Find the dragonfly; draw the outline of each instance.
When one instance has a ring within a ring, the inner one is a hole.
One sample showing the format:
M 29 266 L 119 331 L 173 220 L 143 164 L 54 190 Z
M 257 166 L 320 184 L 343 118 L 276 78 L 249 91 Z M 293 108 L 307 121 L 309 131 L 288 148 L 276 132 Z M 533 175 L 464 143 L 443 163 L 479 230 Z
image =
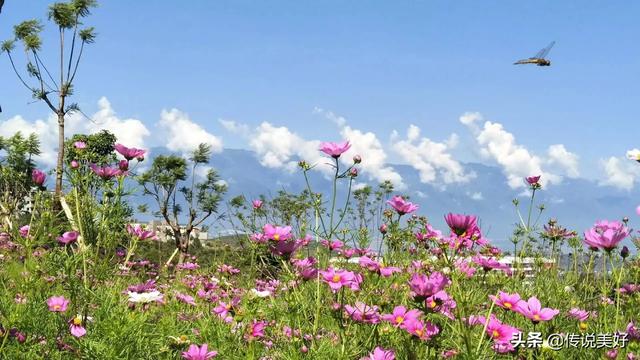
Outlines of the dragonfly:
M 538 66 L 550 66 L 552 61 L 545 59 L 551 49 L 554 45 L 556 41 L 552 41 L 548 46 L 542 49 L 534 56 L 529 58 L 516 61 L 513 65 L 530 64 L 535 64 Z

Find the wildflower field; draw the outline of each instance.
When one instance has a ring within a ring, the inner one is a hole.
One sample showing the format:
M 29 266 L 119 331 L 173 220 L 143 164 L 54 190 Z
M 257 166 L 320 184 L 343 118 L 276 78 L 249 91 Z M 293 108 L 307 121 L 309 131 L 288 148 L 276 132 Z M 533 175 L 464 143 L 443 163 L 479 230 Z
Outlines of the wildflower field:
M 47 175 L 34 167 L 28 177 L 17 178 L 27 187 L 5 190 L 5 201 L 15 196 L 15 211 L 4 214 L 1 238 L 0 353 L 6 359 L 421 359 L 479 359 L 502 358 L 533 359 L 635 359 L 639 349 L 640 269 L 638 260 L 623 243 L 639 244 L 630 225 L 638 219 L 600 220 L 583 233 L 569 231 L 553 220 L 541 228 L 531 225 L 536 193 L 543 190 L 537 175 L 524 179 L 532 191 L 530 212 L 521 214 L 516 205 L 514 217 L 521 220 L 514 233 L 513 263 L 500 262 L 504 253 L 484 237 L 475 216 L 462 214 L 431 214 L 390 189 L 363 203 L 361 191 L 339 203 L 335 194 L 341 187 L 350 188 L 365 157 L 356 156 L 346 168 L 340 157 L 350 147 L 349 143 L 323 143 L 318 151 L 326 153 L 326 163 L 300 163 L 300 176 L 309 177 L 313 166 L 333 167 L 334 197 L 315 193 L 311 187 L 293 200 L 232 198 L 227 215 L 238 231 L 237 244 L 220 246 L 214 251 L 196 247 L 178 231 L 174 244 L 159 242 L 157 233 L 130 223 L 132 213 L 127 200 L 138 192 L 153 194 L 170 222 L 176 213 L 175 192 L 186 198 L 187 215 L 220 213 L 218 205 L 226 188 L 211 187 L 215 174 L 177 191 L 177 180 L 185 180 L 184 169 L 194 169 L 209 156 L 205 145 L 197 149 L 188 163 L 179 157 L 157 157 L 145 172 L 135 172 L 146 151 L 106 142 L 115 140 L 104 133 L 97 135 L 76 135 L 67 141 L 67 185 L 59 200 L 44 187 Z M 448 229 L 433 229 L 427 217 L 445 216 Z M 18 155 L 5 163 L 3 180 L 21 160 Z M 3 142 L 15 156 L 13 143 L 29 141 L 19 136 Z

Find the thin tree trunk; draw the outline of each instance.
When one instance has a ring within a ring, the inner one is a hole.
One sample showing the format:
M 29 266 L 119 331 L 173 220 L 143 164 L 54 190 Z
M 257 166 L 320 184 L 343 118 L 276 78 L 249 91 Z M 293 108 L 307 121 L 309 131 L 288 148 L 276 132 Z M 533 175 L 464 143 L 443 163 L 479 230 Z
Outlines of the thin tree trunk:
M 62 192 L 63 167 L 64 163 L 64 144 L 65 140 L 64 127 L 64 113 L 58 113 L 58 155 L 57 160 L 56 173 L 55 192 L 56 198 L 59 198 Z

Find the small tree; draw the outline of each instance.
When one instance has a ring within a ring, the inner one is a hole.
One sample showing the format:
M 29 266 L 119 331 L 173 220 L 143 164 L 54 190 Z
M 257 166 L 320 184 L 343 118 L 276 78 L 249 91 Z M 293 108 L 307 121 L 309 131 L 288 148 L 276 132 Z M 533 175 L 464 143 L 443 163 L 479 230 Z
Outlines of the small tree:
M 209 169 L 202 181 L 196 181 L 196 169 L 201 165 L 208 163 L 211 155 L 211 147 L 206 144 L 201 144 L 191 154 L 188 160 L 175 155 L 159 156 L 155 158 L 150 169 L 138 178 L 139 183 L 144 187 L 144 194 L 153 196 L 159 207 L 158 216 L 164 219 L 170 228 L 175 241 L 176 249 L 181 252 L 180 262 L 188 252 L 191 235 L 195 227 L 199 226 L 212 215 L 218 213 L 218 206 L 228 188 L 221 181 L 215 169 Z M 183 213 L 184 223 L 179 219 Z M 183 206 L 187 206 L 187 212 L 183 211 Z M 180 200 L 177 196 L 178 192 L 182 195 Z M 183 185 L 187 181 L 187 186 Z
M 7 53 L 12 67 L 21 83 L 31 92 L 34 99 L 44 101 L 51 110 L 56 114 L 58 121 L 58 153 L 56 171 L 55 191 L 57 196 L 61 195 L 64 160 L 64 136 L 65 116 L 79 109 L 76 103 L 68 103 L 67 99 L 73 92 L 73 84 L 83 52 L 85 44 L 93 43 L 96 35 L 93 27 L 79 29 L 82 24 L 81 20 L 90 15 L 90 9 L 97 5 L 97 0 L 71 0 L 67 2 L 58 2 L 50 6 L 48 16 L 58 28 L 59 38 L 59 53 L 58 70 L 51 72 L 43 60 L 41 33 L 44 28 L 40 21 L 35 19 L 24 21 L 14 27 L 14 38 L 3 42 L 0 46 L 1 51 Z M 29 79 L 22 75 L 18 70 L 12 54 L 16 41 L 22 42 L 26 57 L 26 74 L 31 78 L 35 78 L 35 84 L 30 84 Z M 72 32 L 70 46 L 66 40 L 66 34 Z M 55 105 L 54 97 L 58 97 Z

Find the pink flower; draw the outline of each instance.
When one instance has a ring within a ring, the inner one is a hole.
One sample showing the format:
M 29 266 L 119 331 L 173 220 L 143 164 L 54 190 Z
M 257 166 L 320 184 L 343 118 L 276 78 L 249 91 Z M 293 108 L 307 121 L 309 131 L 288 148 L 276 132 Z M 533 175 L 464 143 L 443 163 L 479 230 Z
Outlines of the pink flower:
M 450 213 L 445 216 L 445 220 L 451 231 L 451 232 L 460 237 L 471 237 L 475 235 L 478 236 L 480 233 L 479 229 L 477 225 L 477 216 L 470 215 L 456 214 Z
M 37 169 L 33 169 L 31 175 L 33 183 L 37 185 L 38 186 L 43 186 L 44 183 L 46 179 L 46 175 L 44 172 Z
M 333 240 L 331 241 L 322 239 L 320 243 L 331 251 L 333 251 L 341 249 L 344 245 L 344 243 L 342 241 L 338 240 Z
M 249 330 L 249 338 L 252 339 L 256 339 L 263 338 L 265 335 L 264 330 L 266 329 L 267 323 L 267 322 L 263 320 L 259 321 L 254 319 L 251 324 Z
M 428 276 L 417 273 L 413 274 L 409 282 L 409 286 L 416 301 L 421 302 L 428 297 L 444 289 L 445 286 L 449 284 L 449 279 L 440 272 L 434 272 Z
M 409 214 L 419 209 L 418 205 L 412 203 L 407 201 L 399 195 L 395 195 L 392 199 L 387 201 L 387 204 L 394 208 L 399 215 Z
M 504 271 L 507 275 L 511 275 L 511 269 L 509 265 L 501 263 L 494 258 L 489 257 L 485 257 L 481 255 L 477 255 L 472 258 L 473 262 L 482 267 L 484 271 L 489 271 L 495 269 Z
M 491 295 L 489 296 L 492 301 L 498 306 L 505 309 L 510 310 L 514 310 L 515 307 L 521 299 L 519 294 L 515 293 L 516 294 L 509 294 L 501 291 L 498 293 L 498 297 Z
M 199 347 L 193 343 L 186 352 L 182 352 L 182 358 L 188 360 L 207 360 L 216 357 L 218 353 L 215 351 L 208 351 L 208 344 L 204 344 Z
M 530 176 L 525 178 L 526 182 L 530 185 L 532 186 L 536 186 L 538 184 L 541 177 L 541 175 L 536 175 L 538 176 Z
M 63 296 L 55 296 L 48 299 L 47 302 L 48 307 L 50 312 L 65 312 L 67 309 L 69 302 L 70 301 Z
M 74 337 L 78 337 L 78 338 L 83 336 L 86 334 L 86 330 L 82 325 L 83 322 L 81 317 L 80 316 L 76 316 L 69 321 L 70 327 L 70 332 Z
M 127 232 L 131 235 L 137 238 L 141 241 L 149 239 L 153 239 L 157 237 L 156 236 L 155 232 L 149 230 L 145 230 L 141 225 L 137 224 L 132 226 L 131 224 L 127 224 Z
M 120 176 L 124 173 L 119 169 L 107 166 L 100 167 L 94 164 L 91 164 L 90 167 L 94 173 L 100 177 L 105 180 L 108 180 L 116 176 Z
M 192 296 L 185 294 L 177 292 L 175 294 L 176 299 L 181 302 L 189 305 L 196 306 L 195 300 Z
M 518 302 L 514 310 L 515 311 L 528 318 L 535 324 L 541 321 L 549 321 L 559 313 L 559 310 L 547 308 L 541 308 L 541 304 L 539 300 L 535 297 L 530 297 L 527 301 L 521 300 Z
M 118 163 L 118 167 L 120 171 L 125 172 L 129 169 L 129 162 L 126 160 L 120 160 Z
M 316 278 L 318 274 L 318 270 L 315 266 L 316 262 L 316 259 L 312 257 L 301 259 L 291 259 L 292 264 L 296 267 L 296 269 L 299 274 L 304 280 L 308 280 Z
M 71 166 L 71 168 L 76 169 L 79 167 L 79 162 L 76 160 L 72 160 L 70 164 Z
M 191 262 L 187 262 L 177 265 L 177 268 L 181 270 L 187 270 L 191 271 L 192 270 L 196 270 L 200 267 L 197 263 Z
M 321 142 L 319 150 L 332 157 L 336 159 L 338 158 L 351 147 L 349 140 L 341 143 L 327 142 Z
M 489 336 L 497 343 L 509 343 L 514 335 L 520 332 L 517 328 L 501 323 L 497 318 L 491 317 L 487 325 L 486 331 Z
M 629 235 L 630 231 L 623 223 L 616 221 L 610 221 L 603 220 L 598 222 L 584 234 L 585 239 L 582 241 L 591 248 L 598 249 L 603 249 L 606 251 L 611 251 L 623 240 Z
M 379 323 L 380 319 L 377 306 L 370 306 L 362 302 L 356 302 L 355 306 L 347 305 L 344 306 L 345 311 L 350 318 L 355 321 L 364 323 L 375 324 Z
M 121 144 L 115 144 L 114 149 L 128 160 L 131 160 L 135 158 L 139 161 L 142 161 L 144 158 L 145 150 L 134 148 L 129 148 Z
M 640 217 L 640 204 L 636 209 L 637 216 L 638 214 Z
M 589 318 L 590 314 L 589 312 L 578 308 L 573 308 L 568 311 L 568 315 L 573 318 L 580 321 L 585 321 Z
M 395 360 L 395 354 L 393 350 L 386 350 L 382 348 L 378 347 L 376 347 L 373 352 L 366 357 L 361 358 L 360 360 Z
M 276 255 L 288 258 L 301 247 L 303 246 L 303 241 L 299 239 L 290 239 L 288 240 L 282 240 L 277 242 L 273 245 L 269 245 L 269 250 L 275 255 Z
M 257 210 L 261 208 L 263 204 L 263 201 L 259 199 L 257 199 L 252 201 L 252 205 L 255 210 Z
M 57 241 L 62 245 L 67 245 L 76 241 L 78 237 L 78 232 L 74 231 L 70 231 L 62 234 L 62 236 L 58 237 Z
M 410 319 L 412 320 L 407 320 L 404 329 L 409 333 L 415 336 L 420 339 L 425 341 L 430 340 L 434 336 L 438 334 L 440 330 L 437 326 L 428 321 L 424 322 L 418 319 Z
M 292 237 L 291 230 L 291 226 L 286 226 L 282 227 L 278 226 L 275 226 L 271 224 L 265 224 L 263 230 L 264 236 L 268 239 L 276 241 L 282 241 L 290 239 Z
M 84 149 L 88 146 L 87 145 L 85 142 L 81 141 L 77 141 L 75 142 L 74 143 L 74 147 L 77 149 Z
M 28 236 L 29 236 L 30 229 L 30 225 L 25 225 L 21 227 L 20 226 L 19 232 L 20 236 L 24 238 L 25 238 Z
M 349 287 L 354 290 L 358 290 L 361 279 L 354 273 L 349 271 L 343 270 L 337 270 L 331 267 L 324 271 L 320 271 L 320 275 L 325 283 L 326 282 L 334 293 L 344 286 Z
M 422 313 L 422 312 L 416 309 L 408 310 L 403 306 L 396 306 L 391 314 L 382 315 L 382 320 L 389 322 L 396 327 L 404 328 L 405 324 L 412 321 L 418 320 Z

